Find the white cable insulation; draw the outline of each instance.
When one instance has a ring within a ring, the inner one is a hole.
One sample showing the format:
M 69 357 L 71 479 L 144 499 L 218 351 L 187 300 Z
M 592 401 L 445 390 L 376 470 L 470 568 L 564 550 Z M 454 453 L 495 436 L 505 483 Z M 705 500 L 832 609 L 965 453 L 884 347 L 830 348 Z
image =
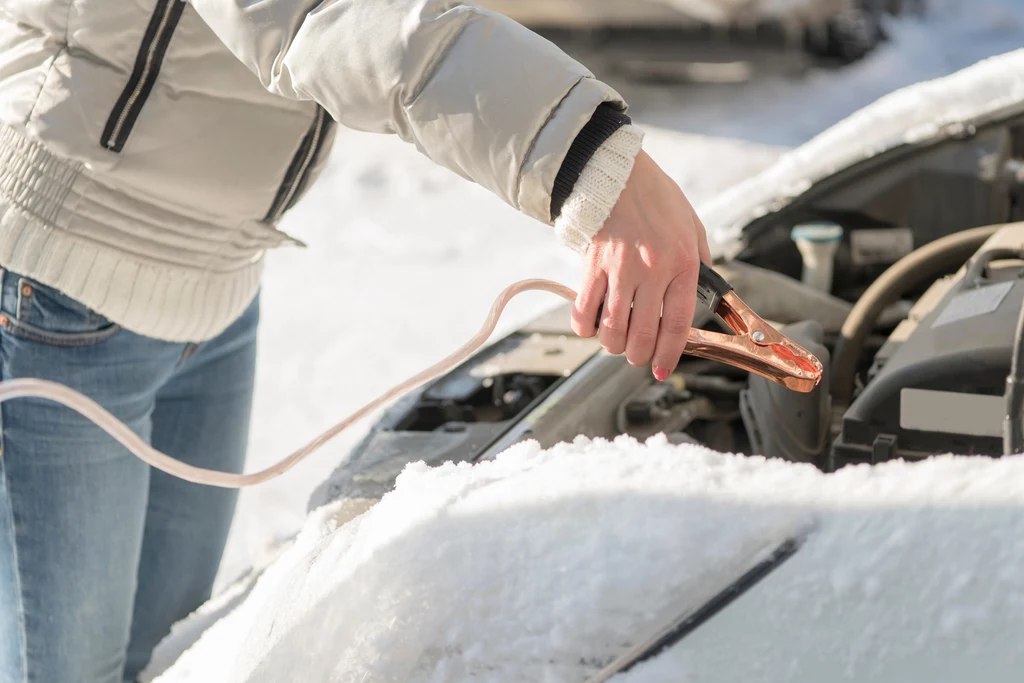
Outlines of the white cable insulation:
M 493 332 L 505 307 L 515 296 L 528 291 L 546 291 L 573 302 L 577 293 L 567 286 L 548 280 L 532 279 L 515 282 L 500 293 L 480 330 L 462 346 L 445 358 L 385 392 L 333 426 L 276 464 L 261 471 L 245 474 L 236 474 L 201 468 L 186 464 L 153 448 L 126 425 L 90 398 L 71 388 L 55 382 L 29 378 L 13 379 L 0 382 L 0 403 L 17 398 L 28 397 L 51 400 L 77 412 L 95 424 L 140 459 L 155 468 L 186 481 L 224 488 L 243 488 L 264 482 L 282 475 L 351 425 L 392 400 L 437 377 L 469 357 L 484 344 Z

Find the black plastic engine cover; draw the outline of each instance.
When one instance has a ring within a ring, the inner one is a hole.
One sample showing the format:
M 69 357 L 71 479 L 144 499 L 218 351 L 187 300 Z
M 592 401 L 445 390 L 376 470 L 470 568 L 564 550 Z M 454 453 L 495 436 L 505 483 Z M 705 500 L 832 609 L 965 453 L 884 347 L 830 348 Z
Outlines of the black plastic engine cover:
M 1024 270 L 1019 261 L 1024 255 L 1021 249 L 991 248 L 976 255 L 963 274 L 927 314 L 917 323 L 908 337 L 898 329 L 876 359 L 875 374 L 844 415 L 841 432 L 834 443 L 828 469 L 837 469 L 848 464 L 871 463 L 898 458 L 915 459 L 946 453 L 998 456 L 1002 454 L 1001 430 L 1005 384 L 1009 370 L 1016 323 L 1024 298 Z M 994 270 L 991 266 L 999 259 L 1004 266 Z M 944 288 L 949 284 L 940 282 L 934 286 Z

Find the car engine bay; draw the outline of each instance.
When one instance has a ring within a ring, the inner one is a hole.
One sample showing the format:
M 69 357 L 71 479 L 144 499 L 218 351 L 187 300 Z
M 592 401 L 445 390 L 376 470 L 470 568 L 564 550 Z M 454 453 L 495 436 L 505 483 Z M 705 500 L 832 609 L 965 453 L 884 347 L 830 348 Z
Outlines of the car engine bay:
M 670 379 L 658 384 L 648 371 L 602 351 L 596 339 L 580 339 L 571 332 L 567 305 L 554 310 L 495 343 L 443 377 L 400 400 L 385 412 L 346 462 L 312 495 L 310 509 L 341 497 L 354 502 L 353 515 L 382 497 L 408 462 L 475 462 L 493 457 L 519 441 L 532 438 L 545 447 L 582 436 L 611 439 L 623 434 L 641 441 L 662 432 L 673 443 L 697 443 L 718 451 L 803 461 L 828 472 L 853 464 L 923 459 L 936 454 L 1003 455 L 1008 378 L 1022 342 L 1018 324 L 1024 290 L 1024 115 L 951 127 L 924 142 L 902 144 L 833 172 L 744 225 L 741 249 L 713 265 L 752 309 L 819 359 L 826 369 L 821 384 L 809 393 L 798 393 L 733 367 L 684 355 Z M 704 311 L 694 326 L 719 332 L 730 331 L 719 317 Z

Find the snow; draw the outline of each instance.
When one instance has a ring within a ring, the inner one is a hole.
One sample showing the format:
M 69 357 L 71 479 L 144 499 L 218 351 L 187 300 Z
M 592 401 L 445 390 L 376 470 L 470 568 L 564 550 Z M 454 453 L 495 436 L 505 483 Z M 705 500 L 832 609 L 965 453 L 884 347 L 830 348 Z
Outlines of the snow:
M 619 679 L 632 682 L 677 681 L 968 680 L 969 668 L 984 663 L 985 681 L 1017 681 L 1024 654 L 1018 646 L 1024 627 L 1024 459 L 940 458 L 923 463 L 850 468 L 829 476 L 807 465 L 719 454 L 695 446 L 671 446 L 662 436 L 643 444 L 622 437 L 614 442 L 579 440 L 543 452 L 533 443 L 519 444 L 489 463 L 406 468 L 392 493 L 361 517 L 338 529 L 332 523 L 333 503 L 314 514 L 293 547 L 262 576 L 242 606 L 211 628 L 158 683 L 216 680 L 228 683 L 398 681 L 432 683 L 480 678 L 498 681 L 581 681 L 671 616 L 708 600 L 784 539 L 811 530 L 804 546 L 765 581 L 663 656 Z
M 777 484 L 790 505 L 823 505 L 820 533 L 773 575 L 765 589 L 750 592 L 742 608 L 723 612 L 679 647 L 622 678 L 622 683 L 657 683 L 681 680 L 723 680 L 798 682 L 852 680 L 891 683 L 910 681 L 1018 681 L 1024 668 L 1024 580 L 1019 569 L 1024 558 L 1024 459 L 995 460 L 947 457 L 916 465 L 894 463 L 873 469 L 863 466 L 826 477 L 805 496 L 784 481 Z
M 733 509 L 704 510 L 704 500 L 685 485 L 656 503 L 645 492 L 665 492 L 649 473 L 684 460 L 707 462 L 706 470 L 687 468 L 700 482 L 716 478 L 737 497 L 753 485 L 753 471 L 777 483 L 781 495 L 843 487 L 807 469 L 773 463 L 751 464 L 751 477 L 732 476 L 743 467 L 730 459 L 669 449 L 626 448 L 638 473 L 627 476 L 619 466 L 619 447 L 591 448 L 577 476 L 550 486 L 515 467 L 531 462 L 536 474 L 583 462 L 572 449 L 541 455 L 519 452 L 481 471 L 410 471 L 397 494 L 357 522 L 334 530 L 329 508 L 307 517 L 308 494 L 336 467 L 369 423 L 348 431 L 281 479 L 243 492 L 216 589 L 224 592 L 178 630 L 159 652 L 152 668 L 157 673 L 211 623 L 205 639 L 161 681 L 243 680 L 260 652 L 274 653 L 267 664 L 290 671 L 278 680 L 323 680 L 307 668 L 349 661 L 357 672 L 369 670 L 373 652 L 387 643 L 376 611 L 422 628 L 423 641 L 446 646 L 458 641 L 480 660 L 501 667 L 500 655 L 517 654 L 484 637 L 487 616 L 524 627 L 522 645 L 549 654 L 530 619 L 551 625 L 563 598 L 552 593 L 522 595 L 543 604 L 537 614 L 521 613 L 503 581 L 526 591 L 528 575 L 545 587 L 583 587 L 563 599 L 583 611 L 559 623 L 565 649 L 589 647 L 589 641 L 568 641 L 605 631 L 585 618 L 584 597 L 593 597 L 605 620 L 621 589 L 644 605 L 644 592 L 683 586 L 689 551 L 698 559 L 708 535 L 723 552 L 762 522 Z M 543 276 L 576 285 L 580 272 L 577 256 L 558 245 L 548 228 L 523 217 L 484 191 L 435 166 L 394 137 L 341 132 L 328 169 L 313 190 L 288 217 L 283 228 L 308 243 L 311 248 L 271 253 L 265 283 L 255 410 L 248 470 L 266 467 L 384 390 L 447 353 L 474 332 L 496 293 L 513 279 Z M 631 103 L 633 117 L 648 130 L 646 146 L 702 210 L 717 193 L 770 166 L 786 148 L 802 143 L 851 113 L 899 87 L 952 72 L 1023 44 L 1024 0 L 939 0 L 933 16 L 891 22 L 892 42 L 850 69 L 813 72 L 800 79 L 772 77 L 740 85 L 693 85 L 669 87 L 614 83 Z M 851 488 L 847 507 L 862 505 L 852 491 L 873 492 L 875 511 L 847 529 L 840 524 L 802 552 L 800 560 L 842 550 L 843 537 L 884 522 L 882 509 L 908 504 L 903 486 L 957 488 L 939 477 L 982 476 L 959 460 L 939 470 L 891 467 Z M 571 509 L 552 538 L 513 552 L 497 529 L 543 529 L 534 493 Z M 637 527 L 651 547 L 641 550 L 592 497 L 595 492 L 654 516 Z M 995 534 L 980 525 L 1013 521 L 977 512 L 955 529 L 984 555 L 1016 552 L 1020 526 L 1002 550 L 984 542 Z M 400 598 L 412 577 L 441 592 L 463 582 L 476 590 L 471 599 L 429 600 L 437 615 Z M 601 577 L 562 579 L 530 570 L 526 550 L 549 571 L 564 563 L 581 571 L 576 545 L 591 561 L 610 568 Z M 538 293 L 513 303 L 498 333 L 509 330 L 558 302 Z M 953 635 L 974 627 L 976 614 L 950 601 L 947 612 L 931 612 Z M 736 666 L 720 649 L 710 648 L 706 659 L 684 648 L 686 667 Z M 925 549 L 929 517 L 907 514 L 908 537 Z M 436 547 L 409 534 L 418 520 L 428 529 L 456 534 Z M 489 526 L 470 522 L 465 501 L 442 502 L 444 491 L 463 491 Z M 969 574 L 969 558 L 933 549 L 924 554 Z M 428 661 L 392 642 L 393 666 Z M 444 566 L 456 547 L 473 548 L 472 562 Z M 824 601 L 829 628 L 838 627 L 840 602 Z M 1010 494 L 992 480 L 973 500 Z M 501 478 L 533 482 L 518 499 Z M 666 534 L 682 534 L 666 554 L 652 548 Z M 755 631 L 734 627 L 750 648 L 761 648 Z M 804 581 L 820 592 L 831 584 L 792 576 L 791 593 Z M 436 652 L 436 668 L 468 661 Z M 969 499 L 974 485 L 950 492 L 950 501 Z M 460 635 L 459 624 L 476 629 L 477 640 L 463 642 Z M 614 473 L 634 483 L 635 491 L 615 487 Z M 394 602 L 363 603 L 375 590 Z M 837 586 L 862 585 L 840 571 Z M 906 566 L 935 573 L 902 553 Z M 651 666 L 651 681 L 659 679 L 660 660 Z M 615 629 L 637 616 L 628 610 Z M 888 597 L 881 577 L 873 589 Z M 404 641 L 414 631 L 394 630 Z M 345 646 L 355 659 L 340 658 Z M 459 679 L 440 672 L 437 680 Z M 444 619 L 455 607 L 459 618 Z

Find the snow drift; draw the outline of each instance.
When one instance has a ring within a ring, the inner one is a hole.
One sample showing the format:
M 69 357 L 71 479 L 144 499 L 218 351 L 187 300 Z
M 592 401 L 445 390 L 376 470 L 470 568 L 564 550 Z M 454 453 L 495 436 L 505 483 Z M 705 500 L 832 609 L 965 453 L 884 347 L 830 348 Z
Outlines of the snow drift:
M 239 607 L 211 628 L 158 682 L 261 683 L 295 681 L 580 681 L 627 648 L 652 625 L 664 605 L 690 595 L 706 600 L 725 577 L 735 577 L 752 548 L 816 521 L 805 547 L 771 576 L 672 650 L 622 677 L 630 682 L 677 681 L 965 680 L 984 670 L 986 681 L 1014 680 L 1024 664 L 1024 572 L 1024 458 L 989 459 L 942 457 L 922 463 L 850 468 L 828 476 L 809 466 L 726 455 L 655 438 L 646 444 L 581 440 L 543 452 L 533 443 L 519 444 L 494 461 L 475 465 L 409 466 L 393 491 L 365 514 L 337 529 L 328 505 L 312 516 L 293 547 L 263 575 Z

